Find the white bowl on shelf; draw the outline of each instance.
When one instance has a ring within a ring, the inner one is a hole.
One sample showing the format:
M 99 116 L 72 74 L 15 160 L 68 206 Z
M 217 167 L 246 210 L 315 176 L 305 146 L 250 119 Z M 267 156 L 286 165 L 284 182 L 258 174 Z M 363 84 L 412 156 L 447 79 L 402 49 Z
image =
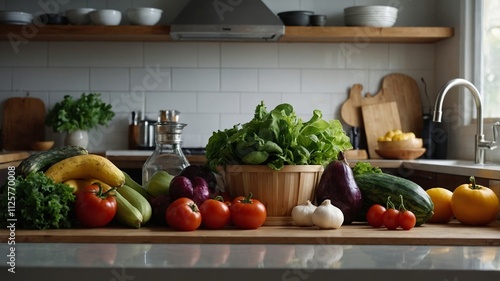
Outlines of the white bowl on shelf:
M 91 8 L 77 8 L 75 9 L 65 10 L 65 15 L 68 19 L 69 23 L 75 25 L 89 25 L 90 23 L 90 15 L 89 17 L 90 12 L 95 11 L 95 9 Z
M 384 6 L 372 5 L 370 6 L 357 6 L 349 7 L 344 9 L 344 17 L 345 25 L 350 26 L 360 26 L 383 27 L 390 27 L 394 25 L 397 19 L 398 9 L 390 6 Z
M 31 23 L 33 19 L 33 15 L 29 13 L 12 11 L 0 11 L 0 24 L 6 24 L 25 25 Z
M 90 12 L 90 19 L 92 24 L 97 25 L 113 26 L 121 24 L 120 23 L 122 18 L 122 14 L 120 11 L 111 9 L 100 9 L 102 10 L 97 10 Z
M 157 24 L 160 20 L 163 12 L 161 9 L 145 7 L 139 7 L 137 8 L 133 8 L 127 9 L 126 13 L 129 23 L 133 25 L 139 25 L 152 26 Z

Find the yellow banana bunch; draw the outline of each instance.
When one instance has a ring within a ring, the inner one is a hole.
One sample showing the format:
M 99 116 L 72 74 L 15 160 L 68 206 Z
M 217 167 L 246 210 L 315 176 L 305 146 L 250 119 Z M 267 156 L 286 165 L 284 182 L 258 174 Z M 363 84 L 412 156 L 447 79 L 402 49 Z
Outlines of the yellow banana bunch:
M 63 182 L 74 179 L 96 179 L 112 187 L 119 187 L 123 185 L 125 181 L 125 177 L 122 171 L 106 158 L 102 156 L 93 154 L 89 154 L 87 155 L 79 155 L 67 158 L 58 162 L 53 165 L 45 172 L 46 176 L 50 177 L 57 183 Z

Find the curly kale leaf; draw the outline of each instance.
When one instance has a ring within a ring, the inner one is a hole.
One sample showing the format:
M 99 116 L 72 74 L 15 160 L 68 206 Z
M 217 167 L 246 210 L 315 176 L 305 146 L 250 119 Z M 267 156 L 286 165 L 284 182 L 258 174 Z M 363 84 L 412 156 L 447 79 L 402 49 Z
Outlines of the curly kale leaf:
M 4 185 L 0 200 L 0 205 L 3 211 L 0 224 L 6 224 L 8 218 L 17 218 L 16 227 L 26 229 L 49 229 L 70 228 L 74 219 L 71 212 L 75 197 L 73 193 L 73 189 L 66 185 L 61 183 L 55 184 L 52 179 L 44 175 L 42 172 L 28 174 L 25 178 L 16 178 L 12 186 Z M 7 209 L 13 211 L 8 213 Z

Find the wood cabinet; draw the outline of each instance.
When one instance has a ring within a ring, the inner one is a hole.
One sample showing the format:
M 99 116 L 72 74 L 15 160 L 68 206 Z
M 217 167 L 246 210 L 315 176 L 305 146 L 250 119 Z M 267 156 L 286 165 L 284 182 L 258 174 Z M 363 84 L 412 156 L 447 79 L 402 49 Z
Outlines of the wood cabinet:
M 277 42 L 334 43 L 355 43 L 359 44 L 374 43 L 432 43 L 454 36 L 454 29 L 450 27 L 392 27 L 388 28 L 335 26 L 323 27 L 298 27 L 286 26 L 285 35 Z M 135 26 L 131 25 L 115 26 L 90 26 L 54 25 L 0 25 L 0 40 L 5 40 L 18 42 L 37 41 L 172 41 L 169 26 Z

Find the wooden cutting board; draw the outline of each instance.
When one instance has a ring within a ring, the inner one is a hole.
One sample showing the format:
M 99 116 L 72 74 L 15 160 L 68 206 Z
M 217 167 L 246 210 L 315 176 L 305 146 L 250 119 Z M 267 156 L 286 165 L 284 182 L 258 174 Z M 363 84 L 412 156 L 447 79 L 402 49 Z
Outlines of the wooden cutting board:
M 3 123 L 2 128 L 3 148 L 10 151 L 15 150 L 31 150 L 30 143 L 33 141 L 40 141 L 45 140 L 45 120 L 46 112 L 44 103 L 41 99 L 30 97 L 25 97 L 19 98 L 8 98 L 3 105 Z
M 341 107 L 341 117 L 345 123 L 353 127 L 364 127 L 361 106 L 366 105 L 393 101 L 397 103 L 400 114 L 401 129 L 407 132 L 414 132 L 417 136 L 421 136 L 423 126 L 421 101 L 419 89 L 416 81 L 411 77 L 407 75 L 399 73 L 393 73 L 384 77 L 382 83 L 382 87 L 378 93 L 374 95 L 368 93 L 363 96 L 362 91 L 363 87 L 359 84 L 354 84 L 351 89 L 348 98 Z
M 359 245 L 413 245 L 500 246 L 500 222 L 496 221 L 482 227 L 461 225 L 458 221 L 453 221 L 447 224 L 425 224 L 407 231 L 389 231 L 379 228 L 374 228 L 364 223 L 354 223 L 350 225 L 344 225 L 338 229 L 326 230 L 320 230 L 315 227 L 277 226 L 263 226 L 254 230 L 243 230 L 229 227 L 222 230 L 213 230 L 201 229 L 186 232 L 176 231 L 166 227 L 142 227 L 138 230 L 119 226 L 87 229 L 76 228 L 72 229 L 31 230 L 16 229 L 16 242 L 23 243 L 153 243 L 220 244 L 332 244 Z M 9 230 L 0 230 L 0 242 L 5 244 L 9 235 Z
M 367 142 L 369 158 L 376 159 L 382 158 L 374 151 L 377 147 L 377 141 L 378 137 L 383 136 L 388 131 L 396 129 L 401 129 L 400 114 L 399 115 L 398 105 L 395 101 L 389 102 L 379 103 L 368 105 L 364 105 L 361 107 Z

